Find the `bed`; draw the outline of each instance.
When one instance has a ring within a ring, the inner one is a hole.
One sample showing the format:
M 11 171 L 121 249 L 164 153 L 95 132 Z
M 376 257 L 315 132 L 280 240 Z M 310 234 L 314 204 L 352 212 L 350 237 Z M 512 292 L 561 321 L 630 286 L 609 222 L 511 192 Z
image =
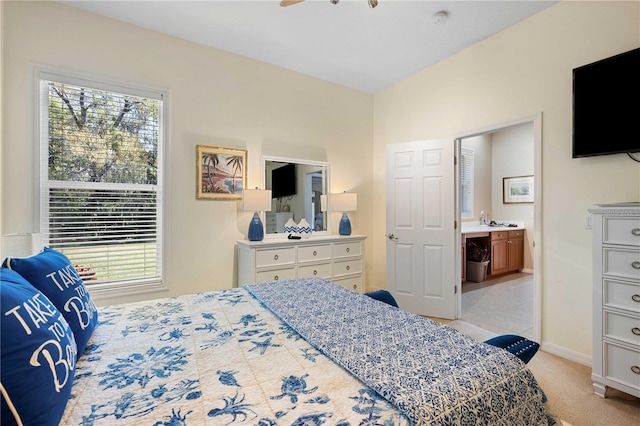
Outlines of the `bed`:
M 100 308 L 97 323 L 75 365 L 72 385 L 59 423 L 66 425 L 287 425 L 543 425 L 552 421 L 546 416 L 543 393 L 525 364 L 503 349 L 475 341 L 452 328 L 371 299 L 323 279 L 310 278 L 245 285 L 238 288 Z

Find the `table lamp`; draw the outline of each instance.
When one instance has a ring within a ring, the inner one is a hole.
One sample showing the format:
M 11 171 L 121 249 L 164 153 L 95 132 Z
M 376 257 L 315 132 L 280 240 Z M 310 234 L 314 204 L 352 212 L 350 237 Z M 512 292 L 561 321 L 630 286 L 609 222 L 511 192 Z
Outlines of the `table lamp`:
M 343 214 L 339 224 L 339 235 L 351 235 L 351 226 L 347 211 L 357 211 L 357 193 L 352 193 L 342 192 L 344 193 L 331 194 L 331 207 L 332 211 L 343 212 Z
M 255 189 L 243 189 L 243 211 L 254 211 L 254 215 L 249 224 L 248 233 L 248 237 L 249 241 L 261 241 L 264 237 L 264 228 L 258 212 L 265 211 L 271 211 L 271 190 L 261 190 L 256 187 Z

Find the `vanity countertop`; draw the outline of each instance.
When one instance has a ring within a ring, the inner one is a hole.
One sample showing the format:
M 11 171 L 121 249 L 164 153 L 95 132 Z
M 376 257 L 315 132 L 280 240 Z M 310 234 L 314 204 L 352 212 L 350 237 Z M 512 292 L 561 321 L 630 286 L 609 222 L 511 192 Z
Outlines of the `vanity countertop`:
M 505 223 L 509 223 L 517 225 L 515 226 L 494 226 L 482 225 L 478 222 L 462 222 L 461 233 L 464 234 L 491 232 L 501 231 L 520 230 L 525 230 L 524 223 L 518 222 L 504 222 L 498 221 L 499 224 Z

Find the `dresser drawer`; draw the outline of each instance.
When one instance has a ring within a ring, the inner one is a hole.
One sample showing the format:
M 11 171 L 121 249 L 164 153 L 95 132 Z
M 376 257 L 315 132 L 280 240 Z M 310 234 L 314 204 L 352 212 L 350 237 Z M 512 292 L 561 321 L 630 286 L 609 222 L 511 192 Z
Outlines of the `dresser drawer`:
M 308 277 L 331 278 L 331 266 L 330 262 L 325 264 L 320 264 L 304 266 L 298 266 L 298 277 L 304 278 Z
M 605 217 L 603 220 L 603 244 L 610 244 L 640 246 L 640 220 L 638 217 L 620 218 L 609 218 Z
M 611 344 L 605 342 L 604 347 L 605 366 L 604 377 L 635 389 L 640 389 L 640 352 L 619 346 Z
M 350 242 L 348 243 L 337 243 L 333 245 L 333 251 L 332 249 L 333 258 L 340 258 L 356 256 L 362 256 L 362 244 L 359 242 Z
M 362 276 L 357 276 L 355 277 L 350 277 L 342 279 L 334 279 L 333 281 L 338 284 L 348 289 L 361 293 L 363 292 L 363 280 Z
M 640 249 L 628 249 L 630 250 L 606 247 L 603 250 L 603 274 L 607 275 L 636 280 L 640 280 Z
M 256 282 L 275 281 L 287 279 L 291 279 L 296 277 L 295 268 L 286 268 L 268 271 L 264 271 L 256 272 Z
M 290 247 L 288 248 L 260 249 L 255 251 L 255 262 L 256 268 L 280 266 L 285 265 L 295 264 L 295 247 Z
M 634 283 L 617 281 L 605 279 L 603 282 L 603 305 L 607 307 L 623 309 L 627 310 L 640 315 L 640 283 Z
M 605 311 L 604 314 L 603 334 L 604 336 L 638 346 L 639 351 L 640 349 L 640 318 L 618 314 L 616 313 Z
M 354 259 L 354 260 L 335 262 L 334 264 L 333 277 L 339 277 L 347 275 L 358 274 L 362 273 L 362 259 Z
M 298 247 L 298 262 L 301 263 L 306 262 L 317 261 L 330 260 L 331 256 L 331 247 L 328 243 L 324 245 L 302 246 Z

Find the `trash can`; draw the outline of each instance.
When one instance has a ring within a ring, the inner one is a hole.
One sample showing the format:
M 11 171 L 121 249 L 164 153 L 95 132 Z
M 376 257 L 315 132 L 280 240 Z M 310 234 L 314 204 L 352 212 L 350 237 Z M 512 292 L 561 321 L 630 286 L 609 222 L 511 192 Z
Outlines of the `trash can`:
M 490 261 L 482 261 L 478 262 L 474 261 L 466 261 L 466 280 L 474 282 L 482 282 L 486 280 L 487 270 L 488 265 Z

